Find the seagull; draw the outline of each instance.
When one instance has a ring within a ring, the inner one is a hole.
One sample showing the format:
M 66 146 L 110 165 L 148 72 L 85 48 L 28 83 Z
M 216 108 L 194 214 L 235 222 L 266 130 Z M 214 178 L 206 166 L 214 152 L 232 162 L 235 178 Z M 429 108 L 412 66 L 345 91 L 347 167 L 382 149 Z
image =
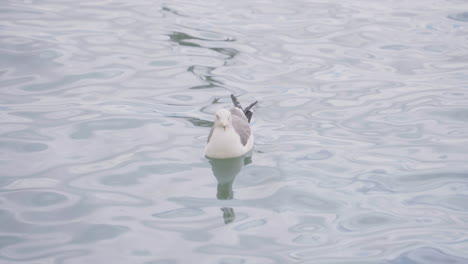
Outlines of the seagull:
M 216 159 L 225 159 L 239 157 L 247 153 L 253 148 L 254 142 L 254 138 L 249 125 L 253 113 L 250 109 L 258 103 L 258 100 L 243 109 L 236 97 L 231 94 L 231 98 L 235 106 L 229 110 L 225 109 L 219 110 L 216 114 L 213 126 L 209 134 L 205 151 L 206 157 Z

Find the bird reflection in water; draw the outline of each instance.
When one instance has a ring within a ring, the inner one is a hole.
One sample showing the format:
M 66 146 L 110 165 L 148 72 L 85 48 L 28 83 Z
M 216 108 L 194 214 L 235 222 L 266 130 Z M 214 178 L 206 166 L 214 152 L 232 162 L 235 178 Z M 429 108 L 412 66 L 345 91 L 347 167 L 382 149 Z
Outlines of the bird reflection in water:
M 245 155 L 240 157 L 227 159 L 209 159 L 209 162 L 212 168 L 213 174 L 215 176 L 218 183 L 217 188 L 217 200 L 230 200 L 234 198 L 234 193 L 232 187 L 234 180 L 241 170 L 243 166 L 250 164 L 252 161 L 252 153 L 250 152 Z M 232 223 L 235 219 L 235 213 L 233 208 L 222 207 L 221 209 L 222 211 L 225 224 Z

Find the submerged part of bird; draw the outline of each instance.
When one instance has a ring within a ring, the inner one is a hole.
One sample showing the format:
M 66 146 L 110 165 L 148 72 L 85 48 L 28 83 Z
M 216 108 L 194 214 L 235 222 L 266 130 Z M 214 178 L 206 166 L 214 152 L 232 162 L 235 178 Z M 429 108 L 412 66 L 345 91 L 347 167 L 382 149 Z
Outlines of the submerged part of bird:
M 229 110 L 225 109 L 219 110 L 216 114 L 213 127 L 211 129 L 205 150 L 205 155 L 210 158 L 221 159 L 232 158 L 242 156 L 251 150 L 254 145 L 254 137 L 249 124 L 253 113 L 251 109 L 258 101 L 254 102 L 244 109 L 234 95 L 231 95 L 234 107 Z

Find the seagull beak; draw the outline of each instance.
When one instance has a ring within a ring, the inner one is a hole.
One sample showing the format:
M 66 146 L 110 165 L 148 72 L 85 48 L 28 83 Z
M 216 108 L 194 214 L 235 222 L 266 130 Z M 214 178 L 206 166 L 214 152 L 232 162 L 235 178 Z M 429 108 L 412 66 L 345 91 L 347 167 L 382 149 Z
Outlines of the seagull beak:
M 225 131 L 226 129 L 227 124 L 224 122 L 222 122 L 222 125 L 224 129 Z

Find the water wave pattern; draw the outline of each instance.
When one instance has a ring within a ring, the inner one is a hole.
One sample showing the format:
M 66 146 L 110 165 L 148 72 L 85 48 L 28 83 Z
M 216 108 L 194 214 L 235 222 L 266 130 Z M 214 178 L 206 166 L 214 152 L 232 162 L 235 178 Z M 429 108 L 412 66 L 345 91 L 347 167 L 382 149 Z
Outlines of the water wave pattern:
M 468 263 L 468 5 L 465 0 L 421 1 L 332 1 L 315 0 L 193 1 L 105 0 L 65 1 L 5 0 L 0 7 L 0 263 L 143 263 L 147 264 L 200 263 L 412 263 Z M 252 125 L 257 140 L 253 157 L 230 165 L 211 163 L 203 157 L 203 149 L 215 110 L 230 105 L 229 93 L 238 94 L 242 103 L 259 99 Z

